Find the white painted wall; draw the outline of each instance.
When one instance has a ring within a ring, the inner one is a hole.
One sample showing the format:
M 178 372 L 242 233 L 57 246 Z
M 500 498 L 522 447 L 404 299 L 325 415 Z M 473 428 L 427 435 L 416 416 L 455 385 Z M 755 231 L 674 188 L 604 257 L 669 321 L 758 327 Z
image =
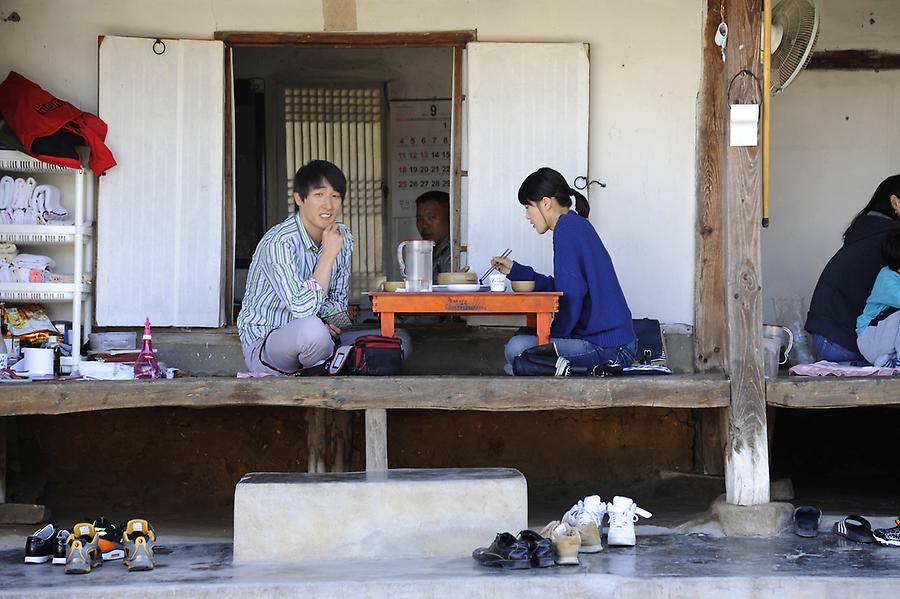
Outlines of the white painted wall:
M 809 71 L 801 74 L 784 93 L 772 99 L 772 158 L 770 208 L 771 226 L 762 233 L 764 320 L 776 321 L 773 299 L 800 295 L 808 303 L 822 268 L 842 243 L 841 235 L 851 219 L 869 200 L 876 186 L 888 175 L 900 173 L 900 72 L 869 72 Z M 847 3 L 841 0 L 822 0 L 822 32 L 817 49 L 879 49 L 887 51 L 900 51 L 900 42 L 895 33 L 900 24 L 900 4 L 892 0 Z
M 582 41 L 591 44 L 590 176 L 608 183 L 607 190 L 591 189 L 592 217 L 613 258 L 634 316 L 655 316 L 666 322 L 693 322 L 696 98 L 699 86 L 703 0 L 565 0 L 357 0 L 357 20 L 359 32 L 477 30 L 479 41 Z M 322 31 L 323 25 L 321 0 L 156 0 L 149 2 L 138 0 L 0 0 L 0 13 L 18 12 L 22 18 L 18 23 L 0 22 L 0 77 L 13 68 L 84 109 L 97 110 L 97 36 L 112 34 L 210 39 L 216 31 Z M 534 93 L 557 94 L 567 90 L 545 89 L 540 81 L 534 81 Z M 516 208 L 515 189 L 509 189 L 509 198 L 489 198 Z

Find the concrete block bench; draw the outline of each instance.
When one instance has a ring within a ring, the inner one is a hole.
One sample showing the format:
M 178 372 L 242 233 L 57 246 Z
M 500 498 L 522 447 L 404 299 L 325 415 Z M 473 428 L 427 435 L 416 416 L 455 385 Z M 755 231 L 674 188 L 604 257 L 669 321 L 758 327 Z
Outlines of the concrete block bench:
M 332 474 L 278 473 L 253 473 L 245 475 L 236 486 L 234 512 L 234 562 L 348 559 L 381 559 L 467 556 L 474 548 L 490 544 L 496 532 L 507 531 L 516 534 L 527 526 L 527 486 L 524 476 L 515 469 L 487 468 L 483 469 L 406 469 Z

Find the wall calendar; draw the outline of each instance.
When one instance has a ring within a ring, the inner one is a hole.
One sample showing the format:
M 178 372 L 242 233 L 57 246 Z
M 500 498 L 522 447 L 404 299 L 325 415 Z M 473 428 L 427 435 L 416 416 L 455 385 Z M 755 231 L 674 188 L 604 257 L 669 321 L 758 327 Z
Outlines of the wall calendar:
M 449 192 L 451 156 L 450 140 L 451 130 L 451 100 L 399 100 L 390 102 L 391 184 L 390 196 L 394 218 L 415 217 L 415 199 L 426 191 L 437 190 Z

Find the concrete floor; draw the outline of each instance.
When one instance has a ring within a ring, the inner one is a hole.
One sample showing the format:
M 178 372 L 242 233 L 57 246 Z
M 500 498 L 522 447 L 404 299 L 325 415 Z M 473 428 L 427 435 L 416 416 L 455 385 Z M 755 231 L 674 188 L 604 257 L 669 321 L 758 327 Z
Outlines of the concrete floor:
M 86 592 L 99 598 L 138 593 L 143 597 L 270 597 L 290 595 L 309 597 L 496 597 L 500 596 L 547 597 L 547 592 L 566 597 L 846 597 L 897 596 L 900 586 L 900 549 L 851 543 L 826 531 L 816 539 L 802 539 L 786 533 L 774 538 L 727 538 L 699 532 L 684 534 L 657 526 L 638 526 L 638 545 L 634 548 L 607 548 L 600 554 L 581 557 L 581 566 L 522 571 L 503 571 L 481 567 L 468 556 L 451 559 L 380 561 L 271 563 L 249 566 L 231 564 L 231 538 L 221 535 L 221 529 L 201 526 L 172 528 L 186 534 L 168 537 L 162 527 L 160 542 L 168 551 L 158 556 L 158 568 L 151 572 L 129 573 L 120 562 L 107 562 L 102 568 L 83 576 L 65 575 L 61 566 L 22 564 L 22 544 L 32 527 L 0 527 L 0 597 L 56 597 Z M 890 526 L 893 518 L 872 517 L 874 526 Z M 829 531 L 835 516 L 824 518 L 822 530 Z

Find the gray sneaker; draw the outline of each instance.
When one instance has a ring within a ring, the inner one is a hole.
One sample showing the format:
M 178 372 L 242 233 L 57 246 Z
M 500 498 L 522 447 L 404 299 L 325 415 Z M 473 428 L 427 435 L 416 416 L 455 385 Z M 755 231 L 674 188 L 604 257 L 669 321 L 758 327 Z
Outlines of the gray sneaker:
M 131 519 L 126 525 L 122 538 L 125 554 L 124 563 L 130 571 L 141 571 L 152 570 L 155 566 L 154 551 L 156 536 L 154 531 L 147 521 L 142 519 Z

